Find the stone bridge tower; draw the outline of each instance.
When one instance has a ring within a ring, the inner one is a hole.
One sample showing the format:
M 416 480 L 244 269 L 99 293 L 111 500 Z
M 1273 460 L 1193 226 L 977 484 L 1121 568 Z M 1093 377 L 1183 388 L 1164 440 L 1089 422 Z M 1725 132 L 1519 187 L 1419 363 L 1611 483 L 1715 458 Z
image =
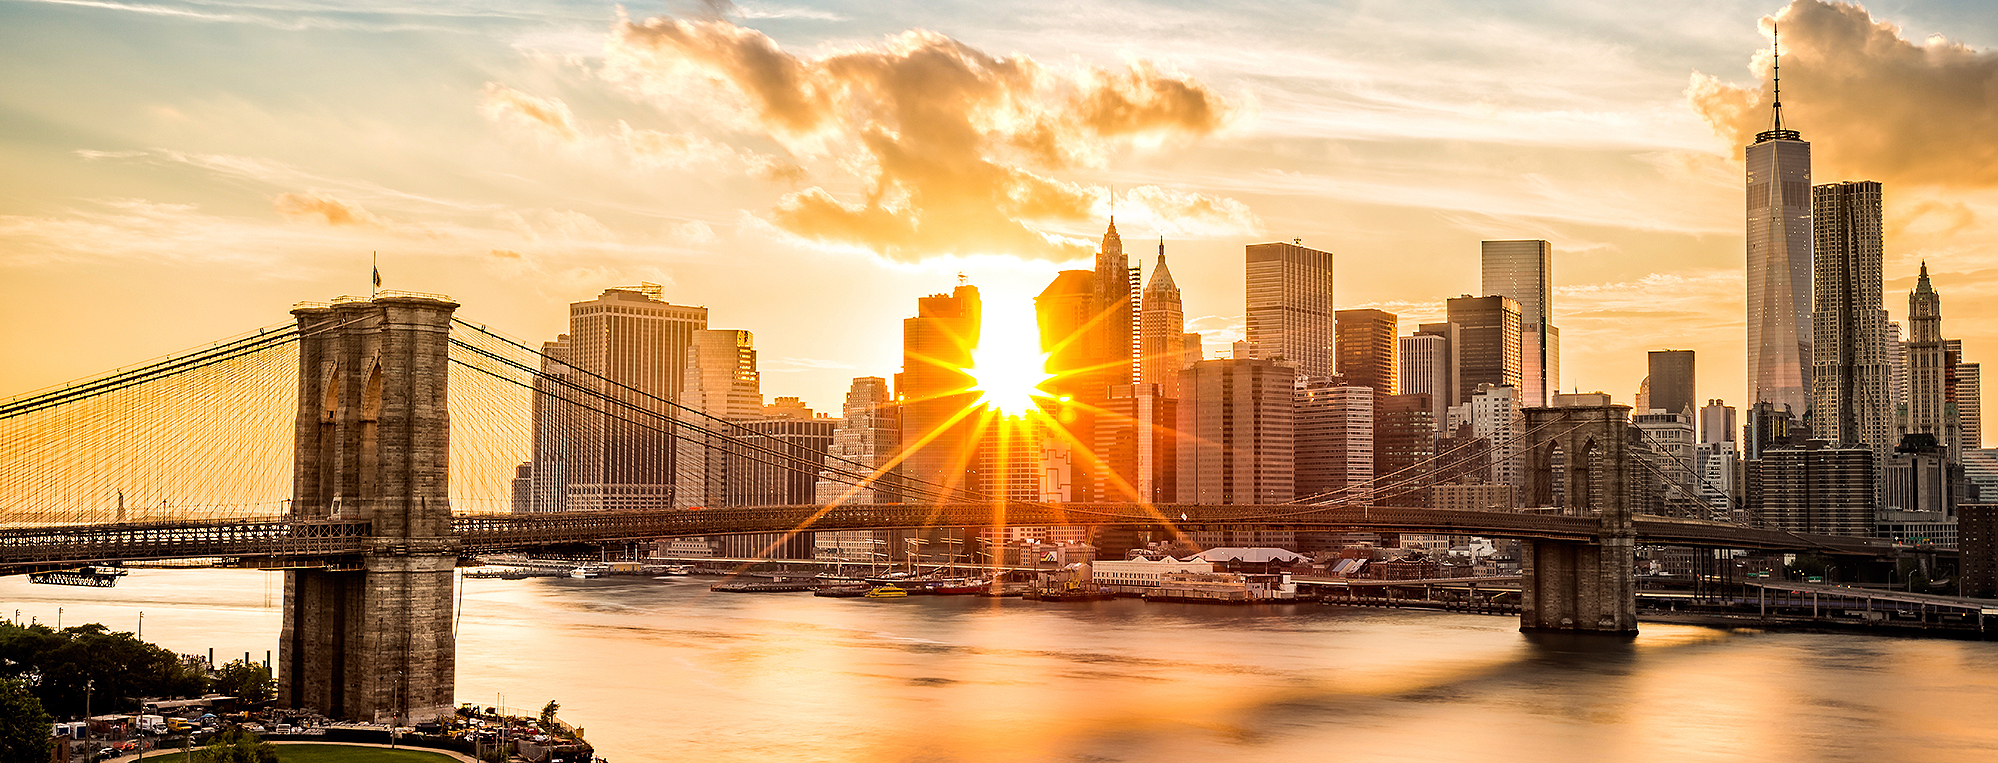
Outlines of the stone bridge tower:
M 1527 435 L 1525 505 L 1531 507 L 1553 507 L 1554 485 L 1561 484 L 1566 514 L 1599 517 L 1600 528 L 1595 542 L 1532 540 L 1523 542 L 1521 629 L 1635 634 L 1637 630 L 1634 591 L 1634 548 L 1633 511 L 1628 482 L 1629 406 L 1618 405 L 1584 407 L 1532 408 L 1525 409 Z M 1558 474 L 1554 456 L 1557 450 L 1563 456 Z
M 370 551 L 345 566 L 287 571 L 279 680 L 280 704 L 358 722 L 422 721 L 453 711 L 456 642 L 452 627 L 453 574 L 458 556 L 447 495 L 449 440 L 447 397 L 449 331 L 456 304 L 443 297 L 384 296 L 293 310 L 301 334 L 292 516 L 299 519 L 346 519 L 370 521 Z

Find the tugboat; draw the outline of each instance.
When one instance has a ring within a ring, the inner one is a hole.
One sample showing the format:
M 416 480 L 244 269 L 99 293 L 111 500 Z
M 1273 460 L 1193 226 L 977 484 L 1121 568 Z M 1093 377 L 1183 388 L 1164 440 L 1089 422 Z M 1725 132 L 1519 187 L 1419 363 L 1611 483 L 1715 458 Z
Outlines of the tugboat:
M 880 599 L 887 598 L 903 598 L 909 595 L 908 591 L 894 585 L 890 584 L 881 586 L 871 589 L 862 595 L 866 598 Z

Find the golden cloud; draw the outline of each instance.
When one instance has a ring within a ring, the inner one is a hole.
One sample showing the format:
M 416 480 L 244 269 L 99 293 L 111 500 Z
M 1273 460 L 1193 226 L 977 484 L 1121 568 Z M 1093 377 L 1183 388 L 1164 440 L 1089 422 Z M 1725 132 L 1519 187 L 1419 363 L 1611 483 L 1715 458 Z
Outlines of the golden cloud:
M 331 226 L 348 226 L 382 228 L 387 226 L 383 220 L 358 205 L 319 195 L 287 192 L 278 194 L 273 200 L 273 208 L 286 217 L 296 219 L 318 219 Z
M 537 97 L 497 83 L 487 82 L 482 109 L 490 119 L 522 125 L 567 141 L 576 140 L 580 134 L 568 106 L 559 100 Z
M 1101 214 L 1102 190 L 1057 179 L 1046 173 L 1105 164 L 1110 153 L 1132 144 L 1199 138 L 1220 129 L 1231 111 L 1207 86 L 1140 61 L 1118 68 L 1086 67 L 1048 68 L 1024 56 L 995 57 L 948 37 L 924 31 L 908 31 L 881 45 L 809 58 L 789 53 L 764 34 L 721 18 L 675 19 L 621 20 L 610 42 L 606 77 L 662 93 L 705 87 L 724 96 L 719 121 L 781 144 L 795 155 L 823 158 L 861 180 L 860 192 L 844 197 L 817 185 L 785 196 L 772 214 L 775 226 L 818 243 L 860 247 L 894 259 L 996 253 L 1060 260 L 1088 255 L 1089 245 L 1044 231 L 1041 226 L 1082 222 Z M 1237 201 L 1175 191 L 1156 198 L 1160 212 L 1213 218 L 1236 228 L 1248 211 Z M 783 163 L 771 176 L 807 177 L 800 166 Z M 1215 227 L 1192 220 L 1175 229 Z
M 1864 7 L 1854 4 L 1797 0 L 1763 23 L 1781 25 L 1785 127 L 1798 130 L 1813 146 L 1817 180 L 1862 178 L 1901 183 L 1963 187 L 1998 187 L 1998 138 L 1991 126 L 1998 123 L 1998 53 L 1978 50 L 1934 36 L 1918 44 L 1902 38 L 1900 27 L 1873 19 Z M 1757 132 L 1770 128 L 1772 95 L 1770 51 L 1762 51 L 1751 67 L 1765 81 L 1756 88 L 1737 87 L 1696 72 L 1686 94 L 1689 102 L 1722 136 L 1746 146 Z

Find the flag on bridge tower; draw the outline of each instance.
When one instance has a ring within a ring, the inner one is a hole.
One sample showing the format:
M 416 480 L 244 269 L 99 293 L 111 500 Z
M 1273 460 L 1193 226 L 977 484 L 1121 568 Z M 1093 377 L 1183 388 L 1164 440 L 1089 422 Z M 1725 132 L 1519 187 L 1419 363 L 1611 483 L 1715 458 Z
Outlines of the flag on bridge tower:
M 377 291 L 382 284 L 382 279 L 379 271 L 378 256 L 378 252 L 373 252 L 372 289 Z M 374 295 L 371 290 L 371 297 Z

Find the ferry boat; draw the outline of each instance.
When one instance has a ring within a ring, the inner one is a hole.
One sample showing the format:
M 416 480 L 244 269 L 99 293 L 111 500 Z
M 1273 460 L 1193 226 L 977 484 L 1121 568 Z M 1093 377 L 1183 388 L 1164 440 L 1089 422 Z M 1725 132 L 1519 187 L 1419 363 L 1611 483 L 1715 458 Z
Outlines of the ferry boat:
M 574 568 L 571 572 L 570 577 L 580 579 L 591 579 L 603 577 L 606 571 L 605 567 L 598 565 L 586 565 Z
M 864 594 L 864 598 L 900 598 L 909 596 L 908 591 L 899 587 L 892 585 L 884 585 L 873 589 Z

